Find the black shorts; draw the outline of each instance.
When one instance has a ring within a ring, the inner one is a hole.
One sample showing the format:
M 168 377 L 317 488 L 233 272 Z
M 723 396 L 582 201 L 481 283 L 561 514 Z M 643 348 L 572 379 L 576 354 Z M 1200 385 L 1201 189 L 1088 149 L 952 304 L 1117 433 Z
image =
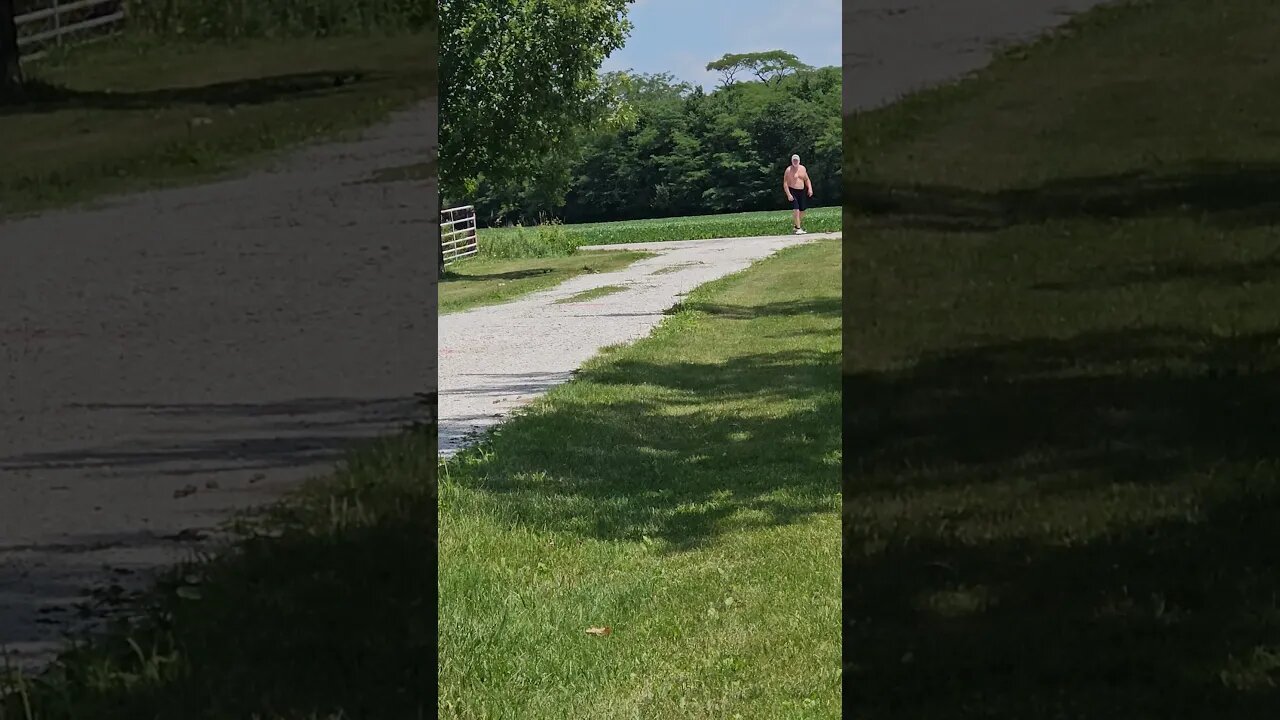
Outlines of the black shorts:
M 792 205 L 794 210 L 805 211 L 807 208 L 807 192 L 804 188 L 799 190 L 793 189 L 788 189 L 792 196 Z

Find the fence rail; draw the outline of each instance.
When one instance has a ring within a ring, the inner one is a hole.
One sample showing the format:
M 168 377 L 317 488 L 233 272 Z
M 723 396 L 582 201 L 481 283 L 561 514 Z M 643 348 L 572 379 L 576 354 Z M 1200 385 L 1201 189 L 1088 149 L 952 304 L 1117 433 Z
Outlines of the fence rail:
M 125 18 L 125 12 L 121 0 L 52 0 L 48 7 L 23 13 L 15 17 L 19 35 L 18 42 L 19 49 L 25 59 L 35 59 L 47 53 L 49 45 L 60 47 L 70 44 L 80 44 L 113 34 L 117 25 L 122 25 Z M 97 28 L 108 28 L 112 31 L 106 34 L 98 33 L 91 37 L 85 37 L 84 32 Z M 94 12 L 98 10 L 111 12 Z
M 459 259 L 476 254 L 478 250 L 477 224 L 474 205 L 467 205 L 441 211 L 441 259 L 444 266 Z

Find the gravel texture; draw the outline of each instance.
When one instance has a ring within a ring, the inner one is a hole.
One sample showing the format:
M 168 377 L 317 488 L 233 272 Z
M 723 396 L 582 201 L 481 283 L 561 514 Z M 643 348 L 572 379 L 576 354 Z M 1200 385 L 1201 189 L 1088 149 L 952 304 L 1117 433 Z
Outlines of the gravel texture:
M 642 250 L 658 253 L 619 271 L 577 276 L 554 288 L 527 295 L 515 301 L 442 316 L 439 320 L 439 443 L 441 456 L 450 456 L 518 408 L 562 382 L 603 347 L 642 339 L 663 317 L 664 312 L 695 287 L 743 269 L 785 247 L 839 234 L 816 234 L 628 244 L 583 248 L 587 250 Z M 589 301 L 560 304 L 556 302 L 595 287 L 621 285 L 627 290 Z
M 435 160 L 436 107 L 433 101 L 399 114 L 358 141 L 308 148 L 250 177 L 117 199 L 101 205 L 0 224 L 0 622 L 0 643 L 22 664 L 42 664 L 58 646 L 60 633 L 84 625 L 72 608 L 91 586 L 129 592 L 153 570 L 189 556 L 232 510 L 264 504 L 305 477 L 326 472 L 354 441 L 394 431 L 424 413 L 414 393 L 433 391 L 437 191 L 434 182 L 369 182 L 381 170 Z

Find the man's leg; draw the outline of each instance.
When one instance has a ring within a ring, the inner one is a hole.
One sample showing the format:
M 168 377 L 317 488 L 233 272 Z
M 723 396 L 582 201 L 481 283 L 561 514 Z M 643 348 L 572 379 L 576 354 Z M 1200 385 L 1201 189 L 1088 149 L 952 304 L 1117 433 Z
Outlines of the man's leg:
M 793 212 L 793 229 L 800 229 L 801 225 L 802 217 L 803 212 L 796 208 Z

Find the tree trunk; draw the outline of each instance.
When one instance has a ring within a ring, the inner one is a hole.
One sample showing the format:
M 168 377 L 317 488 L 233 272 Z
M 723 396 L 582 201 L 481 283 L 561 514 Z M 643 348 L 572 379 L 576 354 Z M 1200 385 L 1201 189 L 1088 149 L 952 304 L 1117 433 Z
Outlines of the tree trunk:
M 19 100 L 22 96 L 23 82 L 18 44 L 18 36 L 15 20 L 15 0 L 0 0 L 0 102 Z

